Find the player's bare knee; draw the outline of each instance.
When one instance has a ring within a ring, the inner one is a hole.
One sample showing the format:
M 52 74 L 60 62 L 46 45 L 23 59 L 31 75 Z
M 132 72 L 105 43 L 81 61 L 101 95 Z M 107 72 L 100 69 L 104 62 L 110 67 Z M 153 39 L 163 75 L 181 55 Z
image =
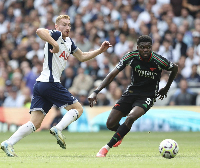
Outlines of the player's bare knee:
M 34 111 L 32 112 L 31 113 L 31 117 L 30 121 L 32 122 L 35 127 L 36 130 L 40 128 L 41 126 L 41 124 L 45 116 L 44 115 L 41 111 Z
M 117 131 L 112 127 L 107 126 L 108 129 L 112 131 Z
M 79 117 L 82 115 L 83 111 L 83 107 L 81 106 L 76 109 L 79 113 Z
M 106 123 L 107 128 L 112 131 L 113 131 L 113 127 L 115 127 L 115 123 L 113 123 L 111 119 L 108 119 Z
M 64 108 L 68 111 L 72 109 L 74 109 L 78 111 L 78 117 L 80 117 L 81 116 L 83 112 L 83 108 L 81 104 L 78 102 L 75 103 Z
M 125 121 L 126 124 L 128 125 L 132 125 L 136 119 L 133 115 L 128 115 Z
M 83 111 L 83 107 L 81 106 L 79 106 L 74 109 L 78 111 L 78 118 L 82 115 Z
M 109 130 L 112 130 L 112 126 L 107 120 L 106 125 Z

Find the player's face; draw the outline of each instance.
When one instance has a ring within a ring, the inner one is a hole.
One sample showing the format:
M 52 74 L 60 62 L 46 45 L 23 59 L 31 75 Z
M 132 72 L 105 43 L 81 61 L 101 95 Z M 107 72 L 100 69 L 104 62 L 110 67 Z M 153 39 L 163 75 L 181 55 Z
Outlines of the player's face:
M 56 30 L 58 30 L 62 32 L 62 37 L 64 38 L 69 36 L 69 34 L 71 27 L 70 20 L 68 19 L 61 19 L 57 25 L 55 26 L 56 28 Z
M 142 58 L 143 59 L 147 59 L 145 60 L 149 59 L 150 55 L 151 57 L 152 45 L 150 42 L 140 42 L 137 48 L 138 48 L 139 53 Z

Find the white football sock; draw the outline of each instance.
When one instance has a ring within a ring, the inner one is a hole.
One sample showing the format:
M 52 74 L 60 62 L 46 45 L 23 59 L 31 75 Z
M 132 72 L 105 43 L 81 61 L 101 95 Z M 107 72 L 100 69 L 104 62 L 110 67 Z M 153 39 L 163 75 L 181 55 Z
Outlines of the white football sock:
M 107 144 L 103 147 L 105 148 L 109 151 L 110 148 Z
M 26 136 L 30 134 L 35 131 L 36 128 L 35 128 L 34 124 L 30 121 L 25 124 L 19 127 L 19 129 L 6 141 L 10 144 L 13 145 L 19 141 Z
M 61 131 L 64 129 L 74 121 L 77 119 L 78 119 L 79 113 L 76 109 L 72 109 L 70 110 L 65 114 L 61 120 L 56 126 L 56 128 L 60 130 Z

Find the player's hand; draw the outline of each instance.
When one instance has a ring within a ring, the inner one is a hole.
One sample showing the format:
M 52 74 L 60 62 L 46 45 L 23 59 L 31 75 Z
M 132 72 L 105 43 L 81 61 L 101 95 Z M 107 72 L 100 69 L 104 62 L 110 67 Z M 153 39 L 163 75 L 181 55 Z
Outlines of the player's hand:
M 164 100 L 162 99 L 167 97 L 167 95 L 168 89 L 164 88 L 162 88 L 162 90 L 161 88 L 156 96 L 158 98 L 162 100 Z
M 49 49 L 50 52 L 53 53 L 58 53 L 59 51 L 59 45 L 57 44 L 55 45 L 53 45 L 53 49 Z
M 92 106 L 97 103 L 97 95 L 94 91 L 88 98 L 89 103 L 90 107 L 94 107 Z
M 104 41 L 101 46 L 100 49 L 101 53 L 102 52 L 106 51 L 109 47 L 113 47 L 112 46 L 109 42 L 110 41 Z

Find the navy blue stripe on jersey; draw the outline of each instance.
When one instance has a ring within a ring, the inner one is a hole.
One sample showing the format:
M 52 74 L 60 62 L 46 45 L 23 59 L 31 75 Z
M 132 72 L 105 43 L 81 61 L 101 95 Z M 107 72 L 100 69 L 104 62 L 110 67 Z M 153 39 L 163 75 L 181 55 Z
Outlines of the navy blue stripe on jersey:
M 53 53 L 50 52 L 49 49 L 53 49 L 52 44 L 51 46 L 48 42 L 48 64 L 50 72 L 49 81 L 50 82 L 54 82 L 54 79 L 52 73 L 52 65 Z
M 71 38 L 70 39 L 72 43 L 71 48 L 71 53 L 69 54 L 73 54 L 73 51 L 76 50 L 77 47 Z
M 56 30 L 51 30 L 51 36 L 56 42 L 61 35 L 61 32 Z

